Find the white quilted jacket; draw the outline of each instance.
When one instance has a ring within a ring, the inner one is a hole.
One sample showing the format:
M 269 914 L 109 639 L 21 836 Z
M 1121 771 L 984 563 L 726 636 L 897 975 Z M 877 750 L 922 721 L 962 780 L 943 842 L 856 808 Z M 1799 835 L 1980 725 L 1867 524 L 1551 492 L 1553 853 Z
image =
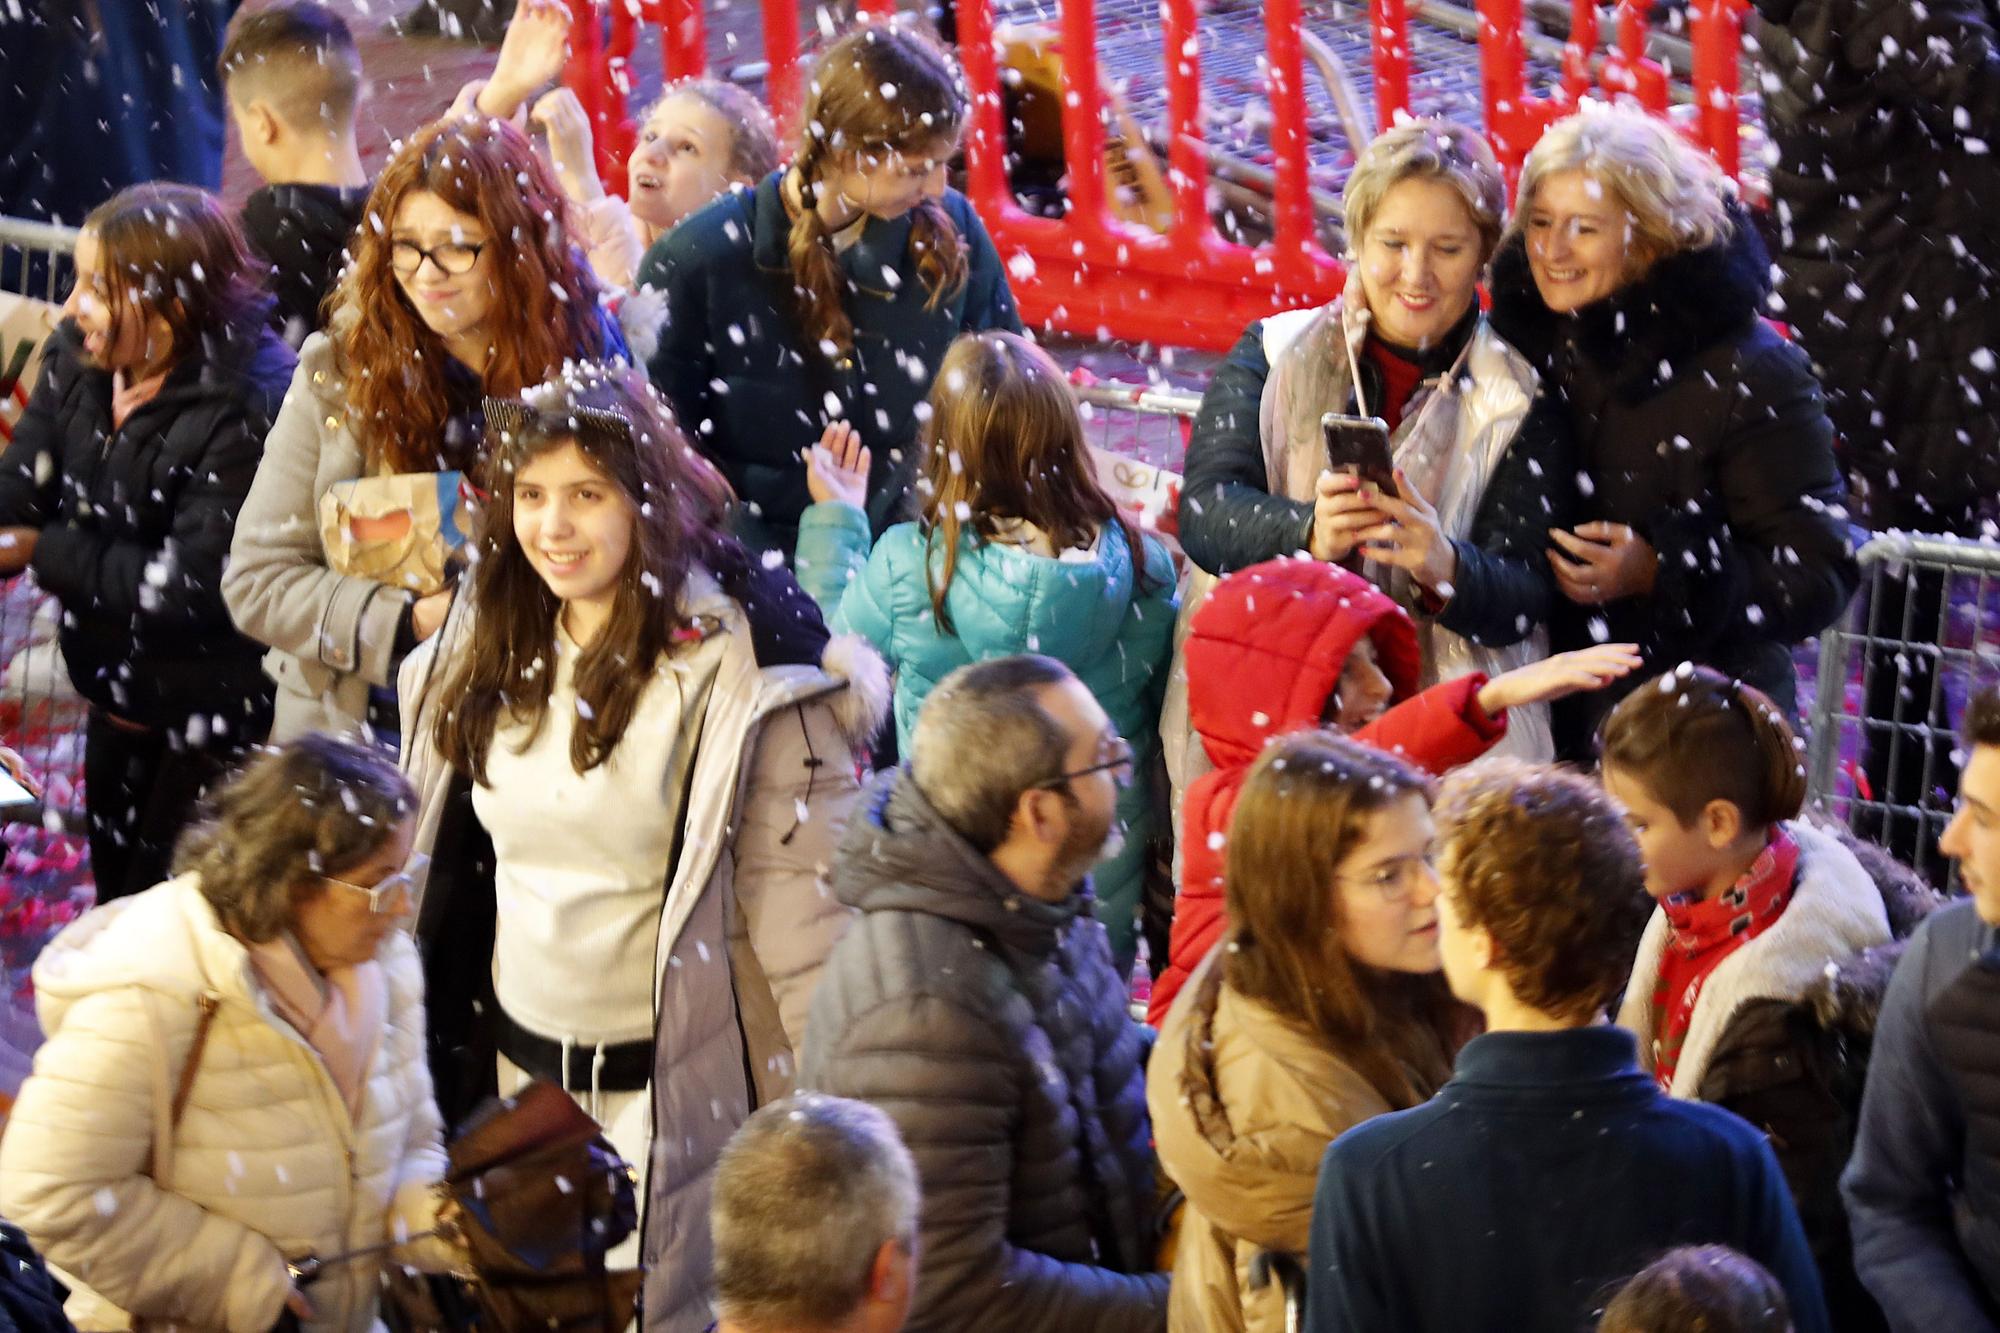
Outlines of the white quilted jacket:
M 446 1168 L 425 1054 L 421 967 L 407 933 L 393 932 L 380 953 L 389 988 L 388 1027 L 376 1054 L 359 1119 L 351 1117 L 317 1054 L 273 1010 L 254 981 L 245 948 L 221 928 L 190 875 L 89 913 L 50 943 L 33 972 L 46 1037 L 0 1142 L 0 1213 L 21 1226 L 52 1263 L 85 1284 L 66 1308 L 80 1330 L 142 1325 L 264 1333 L 280 1316 L 288 1286 L 286 1257 L 324 1256 L 429 1229 L 436 1212 L 430 1188 Z M 364 1333 L 375 1327 L 377 1262 L 334 1266 L 306 1291 L 316 1308 L 312 1331 Z M 194 1035 L 203 993 L 220 1001 L 181 1123 L 168 1142 L 169 1105 Z M 441 1245 L 418 1243 L 395 1251 L 397 1262 L 442 1269 L 454 1257 Z

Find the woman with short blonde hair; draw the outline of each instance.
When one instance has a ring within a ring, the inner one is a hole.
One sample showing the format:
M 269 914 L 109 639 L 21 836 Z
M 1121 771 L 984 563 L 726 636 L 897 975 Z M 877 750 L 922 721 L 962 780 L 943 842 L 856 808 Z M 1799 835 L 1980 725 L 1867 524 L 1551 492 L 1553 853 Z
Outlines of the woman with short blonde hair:
M 1183 598 L 1182 632 L 1214 579 L 1262 561 L 1300 551 L 1358 569 L 1418 619 L 1424 685 L 1474 672 L 1496 675 L 1548 655 L 1543 627 L 1556 595 L 1543 552 L 1548 527 L 1569 523 L 1578 498 L 1567 415 L 1542 394 L 1540 374 L 1495 332 L 1480 309 L 1479 284 L 1504 228 L 1505 183 L 1492 150 L 1477 132 L 1444 119 L 1419 119 L 1387 129 L 1362 151 L 1345 190 L 1349 269 L 1345 293 L 1324 307 L 1279 313 L 1251 324 L 1209 384 L 1189 442 L 1179 514 L 1180 540 L 1200 572 Z M 1376 485 L 1333 467 L 1321 422 L 1328 413 L 1379 418 L 1389 430 L 1389 452 L 1401 479 Z M 1185 728 L 1185 675 L 1175 670 L 1161 723 L 1177 793 L 1204 765 Z M 1512 717 L 1502 750 L 1532 757 L 1552 754 L 1546 709 L 1537 705 Z
M 1769 256 L 1722 174 L 1666 123 L 1631 108 L 1592 108 L 1554 125 L 1526 159 L 1510 233 L 1495 258 L 1492 284 L 1494 326 L 1564 392 L 1585 480 L 1583 524 L 1549 524 L 1547 556 L 1561 595 L 1550 636 L 1556 650 L 1608 639 L 1642 644 L 1650 665 L 1628 678 L 1634 683 L 1682 660 L 1697 660 L 1758 687 L 1795 716 L 1796 688 L 1790 648 L 1836 619 L 1857 583 L 1844 507 L 1846 492 L 1822 395 L 1805 356 L 1762 320 L 1771 284 Z M 1597 725 L 1630 684 L 1556 704 L 1557 748 L 1564 758 L 1585 758 Z

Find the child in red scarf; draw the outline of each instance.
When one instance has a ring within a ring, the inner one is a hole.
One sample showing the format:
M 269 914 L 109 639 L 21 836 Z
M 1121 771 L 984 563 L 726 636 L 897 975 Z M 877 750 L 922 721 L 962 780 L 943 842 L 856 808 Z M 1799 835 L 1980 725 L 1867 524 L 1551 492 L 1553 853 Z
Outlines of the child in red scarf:
M 1781 712 L 1760 692 L 1708 669 L 1685 664 L 1630 694 L 1607 719 L 1600 739 L 1604 788 L 1623 807 L 1646 862 L 1646 889 L 1659 905 L 1645 933 L 1617 1020 L 1638 1036 L 1641 1062 L 1671 1096 L 1723 1105 L 1766 1131 L 1792 1186 L 1808 1235 L 1836 1310 L 1857 1308 L 1867 1301 L 1854 1282 L 1836 1181 L 1852 1142 L 1854 1108 L 1843 1062 L 1814 1016 L 1807 992 L 1861 951 L 1890 941 L 1888 918 L 1876 883 L 1839 839 L 1798 820 L 1806 794 L 1802 749 Z

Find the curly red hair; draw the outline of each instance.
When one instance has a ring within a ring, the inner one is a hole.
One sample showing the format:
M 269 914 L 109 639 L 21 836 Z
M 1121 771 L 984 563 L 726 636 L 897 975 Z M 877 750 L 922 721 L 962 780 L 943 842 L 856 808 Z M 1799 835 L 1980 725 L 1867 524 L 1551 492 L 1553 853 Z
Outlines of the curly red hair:
M 398 472 L 465 466 L 471 460 L 438 458 L 452 399 L 445 377 L 449 354 L 402 292 L 390 264 L 392 224 L 406 197 L 431 192 L 451 208 L 477 218 L 495 246 L 492 354 L 482 373 L 484 395 L 511 398 L 555 373 L 566 359 L 600 359 L 615 351 L 598 301 L 599 285 L 565 224 L 566 204 L 552 176 L 520 132 L 502 121 L 465 116 L 438 121 L 417 134 L 395 154 L 377 179 L 358 230 L 353 262 L 341 279 L 334 301 L 357 311 L 361 317 L 336 324 L 333 336 L 348 395 L 349 417 L 370 469 L 385 465 Z

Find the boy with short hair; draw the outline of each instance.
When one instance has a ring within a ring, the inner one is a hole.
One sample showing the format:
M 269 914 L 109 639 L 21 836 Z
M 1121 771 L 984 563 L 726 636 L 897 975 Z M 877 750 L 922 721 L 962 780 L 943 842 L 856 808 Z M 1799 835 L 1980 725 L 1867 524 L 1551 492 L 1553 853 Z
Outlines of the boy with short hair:
M 1566 1333 L 1584 1324 L 1605 1285 L 1679 1244 L 1725 1244 L 1766 1265 L 1786 1289 L 1798 1333 L 1824 1333 L 1829 1324 L 1820 1286 L 1785 1179 L 1761 1133 L 1731 1113 L 1704 1104 L 1669 1100 L 1639 1065 L 1633 1034 L 1604 1022 L 1648 912 L 1641 855 L 1618 810 L 1593 782 L 1551 766 L 1489 760 L 1447 776 L 1437 808 L 1440 953 L 1453 994 L 1482 1011 L 1488 1030 L 1461 1049 L 1453 1078 L 1425 1106 L 1372 1119 L 1343 1133 L 1326 1151 L 1315 1196 L 1308 1273 L 1308 1326 L 1317 1333 L 1480 1333 L 1493 1328 Z
M 345 20 L 318 0 L 281 0 L 271 7 L 238 15 L 230 24 L 219 66 L 231 114 L 247 160 L 266 184 L 246 200 L 242 220 L 246 241 L 270 268 L 277 303 L 273 318 L 294 348 L 321 326 L 321 306 L 339 276 L 352 233 L 360 220 L 370 186 L 357 147 L 354 121 L 362 73 L 355 40 Z

